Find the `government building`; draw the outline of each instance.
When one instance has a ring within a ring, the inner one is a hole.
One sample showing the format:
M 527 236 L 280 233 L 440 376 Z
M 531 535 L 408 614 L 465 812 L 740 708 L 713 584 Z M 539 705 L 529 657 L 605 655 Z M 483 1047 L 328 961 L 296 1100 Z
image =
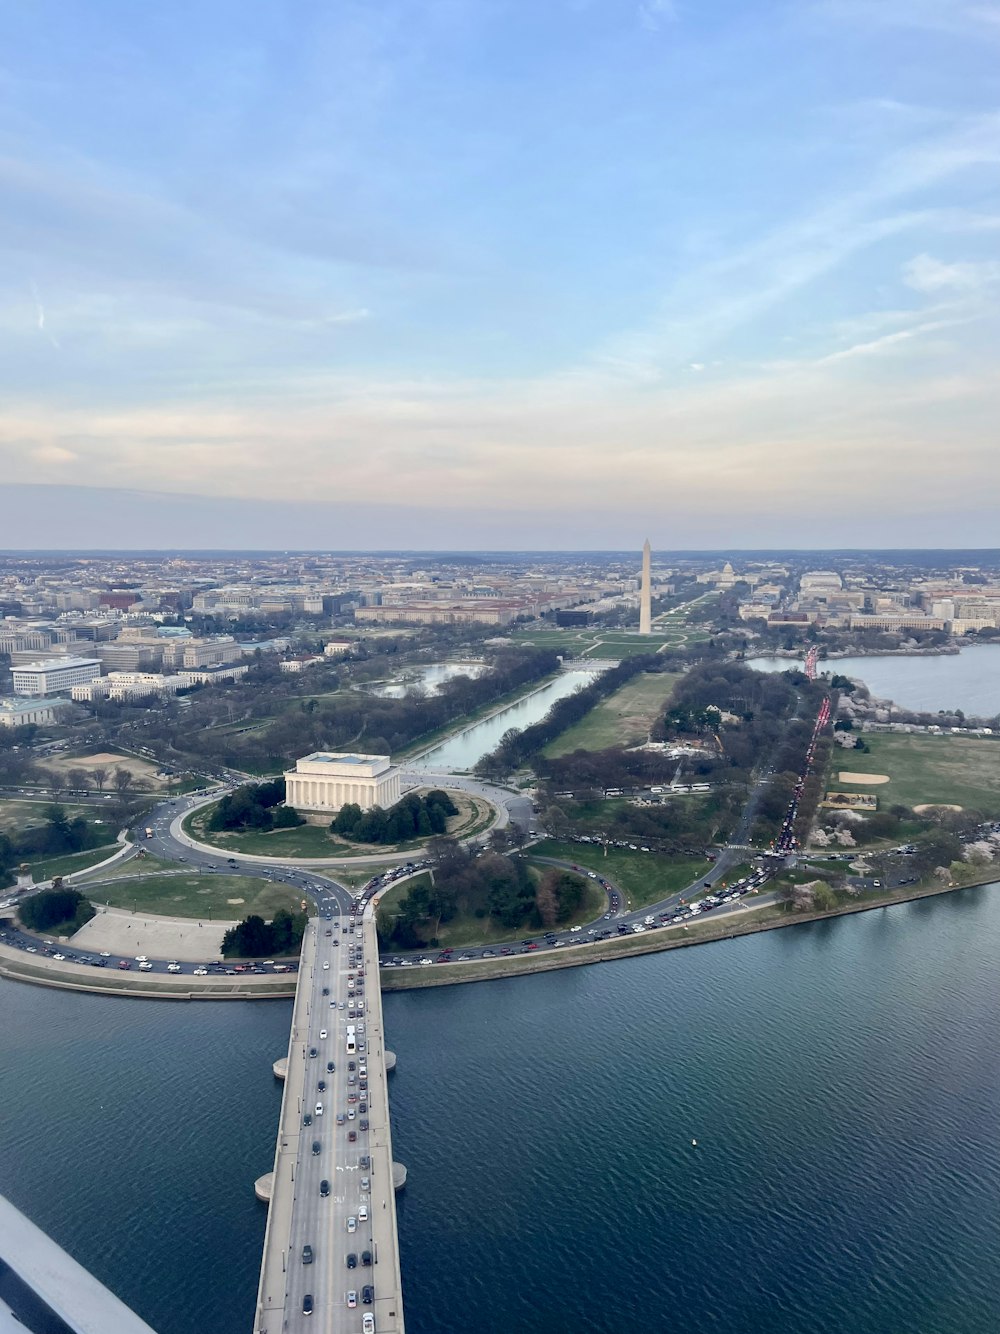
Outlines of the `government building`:
M 355 803 L 364 811 L 376 806 L 388 808 L 400 799 L 400 770 L 391 764 L 390 757 L 344 753 L 316 752 L 297 761 L 295 770 L 284 773 L 286 785 L 285 805 L 303 812 L 336 813 L 344 804 Z

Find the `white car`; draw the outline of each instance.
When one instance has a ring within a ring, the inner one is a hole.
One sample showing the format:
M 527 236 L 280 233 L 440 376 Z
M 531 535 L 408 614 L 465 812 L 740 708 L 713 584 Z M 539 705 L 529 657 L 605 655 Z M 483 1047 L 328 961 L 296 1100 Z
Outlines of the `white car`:
M 577 925 L 570 928 L 571 932 L 580 932 L 583 926 Z
M 375 1334 L 375 1323 L 373 1313 L 364 1313 L 363 1320 L 362 1334 Z
M 315 1106 L 315 1116 L 321 1116 L 324 1110 L 322 1102 L 318 1102 Z
M 357 1228 L 357 1220 L 353 1215 L 347 1218 L 347 1231 L 352 1234 L 356 1232 Z
M 195 969 L 193 975 L 196 976 L 208 976 L 208 971 L 206 968 L 200 967 Z
M 367 1206 L 363 1204 L 359 1206 L 357 1218 L 361 1222 L 365 1222 L 368 1218 Z
M 147 960 L 139 964 L 139 971 L 151 971 L 153 967 L 152 963 Z
M 111 957 L 109 951 L 100 951 L 100 957 L 105 958 Z
M 349 1309 L 354 1309 L 357 1305 L 357 1294 L 356 1290 L 349 1290 L 347 1294 L 347 1305 Z
M 175 962 L 172 962 L 167 964 L 167 971 L 170 973 L 180 973 L 182 970 L 180 964 Z
M 65 955 L 61 953 L 54 953 L 52 956 L 53 959 L 57 961 L 65 961 Z
M 324 961 L 323 966 L 323 970 L 328 970 L 330 966 L 330 965 L 329 961 Z
M 147 962 L 147 956 L 135 956 L 135 961 L 141 964 Z
M 319 1036 L 322 1041 L 328 1037 L 328 1031 L 325 1029 L 321 1029 Z

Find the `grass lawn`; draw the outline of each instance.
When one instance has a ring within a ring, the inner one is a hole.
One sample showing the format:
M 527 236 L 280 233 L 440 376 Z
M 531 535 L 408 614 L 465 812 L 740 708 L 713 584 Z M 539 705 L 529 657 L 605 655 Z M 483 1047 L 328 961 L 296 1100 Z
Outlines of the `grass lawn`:
M 65 876 L 73 872 L 78 872 L 98 863 L 113 855 L 118 849 L 118 844 L 110 844 L 84 852 L 59 856 L 45 856 L 28 861 L 34 881 L 39 882 L 60 875 Z
M 439 944 L 436 948 L 448 946 L 456 948 L 480 944 L 490 944 L 518 939 L 528 939 L 537 934 L 541 928 L 526 926 L 515 928 L 504 927 L 488 915 L 479 916 L 473 911 L 460 912 L 451 921 L 440 926 L 437 937 Z M 565 922 L 559 924 L 560 931 L 571 925 L 591 922 L 605 911 L 605 895 L 598 885 L 588 880 L 580 910 Z M 379 899 L 379 914 L 385 909 L 391 914 L 394 908 L 412 887 L 427 882 L 428 878 L 425 874 L 389 888 Z
M 69 820 L 82 815 L 92 824 L 94 815 L 104 818 L 100 808 L 75 804 L 61 800 L 60 794 L 33 799 L 20 799 L 0 801 L 0 831 L 8 833 L 29 826 L 37 826 L 45 823 L 46 812 L 54 803 L 62 806 Z
M 639 908 L 658 901 L 696 881 L 709 868 L 710 864 L 705 858 L 674 858 L 656 854 L 647 854 L 618 849 L 608 849 L 606 858 L 601 848 L 552 840 L 543 840 L 531 848 L 531 855 L 554 858 L 592 870 L 625 890 L 632 908 Z
M 252 913 L 270 920 L 277 909 L 284 907 L 298 912 L 303 895 L 287 886 L 272 884 L 260 878 L 225 875 L 200 875 L 180 872 L 160 872 L 147 875 L 115 878 L 107 883 L 98 882 L 86 887 L 87 896 L 96 904 L 180 917 L 222 920 L 238 920 Z
M 995 818 L 1000 816 L 1000 739 L 967 737 L 894 734 L 864 734 L 870 752 L 844 751 L 833 756 L 829 788 L 835 791 L 869 791 L 877 796 L 881 810 L 897 803 L 913 806 L 921 804 L 954 804 Z M 837 779 L 840 771 L 889 775 L 890 783 L 867 786 Z
M 305 858 L 326 859 L 402 851 L 423 847 L 426 840 L 418 839 L 395 845 L 379 845 L 351 843 L 330 833 L 328 828 L 316 825 L 305 825 L 286 830 L 225 832 L 209 831 L 204 827 L 215 806 L 202 807 L 184 819 L 183 828 L 191 836 L 224 852 L 231 850 L 278 858 Z M 457 837 L 470 837 L 488 828 L 493 821 L 493 808 L 484 800 L 456 790 L 450 794 L 460 813 L 448 819 L 447 832 Z
M 665 703 L 680 677 L 676 674 L 643 673 L 594 707 L 589 714 L 545 747 L 543 753 L 550 756 L 560 756 L 578 749 L 599 750 L 619 744 L 627 745 L 646 740 L 651 726 L 662 711 Z

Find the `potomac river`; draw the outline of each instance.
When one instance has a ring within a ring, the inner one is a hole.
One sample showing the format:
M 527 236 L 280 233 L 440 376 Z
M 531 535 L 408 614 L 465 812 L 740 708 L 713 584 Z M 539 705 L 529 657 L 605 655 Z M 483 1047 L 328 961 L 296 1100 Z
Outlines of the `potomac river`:
M 387 995 L 385 1026 L 400 1063 L 392 1084 L 394 1148 L 410 1172 L 398 1215 L 409 1334 L 617 1334 L 623 1327 L 674 1334 L 899 1334 L 996 1334 L 1000 1317 L 1000 885 L 712 945 L 500 982 Z M 67 994 L 0 981 L 1 1190 L 164 1334 L 250 1334 L 264 1217 L 252 1194 L 253 1179 L 270 1166 L 280 1093 L 269 1066 L 285 1050 L 290 1007 L 286 1002 L 175 1004 Z

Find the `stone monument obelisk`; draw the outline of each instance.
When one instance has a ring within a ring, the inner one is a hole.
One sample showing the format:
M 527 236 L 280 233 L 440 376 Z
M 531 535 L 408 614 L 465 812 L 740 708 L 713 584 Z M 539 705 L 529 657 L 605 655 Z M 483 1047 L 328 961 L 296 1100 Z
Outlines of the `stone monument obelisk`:
M 639 633 L 643 635 L 650 635 L 652 631 L 651 626 L 651 550 L 650 543 L 647 537 L 644 544 L 642 554 L 642 568 L 640 602 L 640 614 Z

